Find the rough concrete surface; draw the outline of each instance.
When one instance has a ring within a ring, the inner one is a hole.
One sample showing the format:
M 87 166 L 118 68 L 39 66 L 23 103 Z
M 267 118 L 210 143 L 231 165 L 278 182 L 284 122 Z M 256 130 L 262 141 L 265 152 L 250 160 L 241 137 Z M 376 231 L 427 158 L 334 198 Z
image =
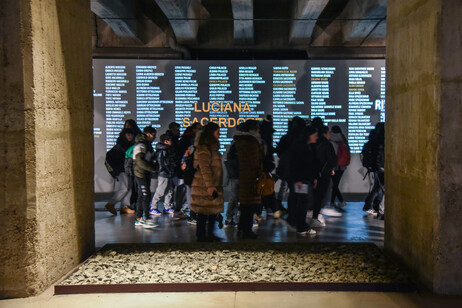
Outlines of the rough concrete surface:
M 461 218 L 461 193 L 462 175 L 460 136 L 462 65 L 461 23 L 462 5 L 459 1 L 446 1 L 438 0 L 428 1 L 418 0 L 406 1 L 388 0 L 387 62 L 386 183 L 386 198 L 387 202 L 385 248 L 399 257 L 428 287 L 439 293 L 462 294 L 462 269 L 459 264 L 462 257 L 460 222 Z
M 94 250 L 93 177 L 93 152 L 92 129 L 93 114 L 91 66 L 91 15 L 88 1 L 25 0 L 21 1 L 2 1 L 0 8 L 1 14 L 2 63 L 1 67 L 2 103 L 1 113 L 2 119 L 0 160 L 2 164 L 0 213 L 2 217 L 0 239 L 0 297 L 22 297 L 39 293 L 88 256 Z

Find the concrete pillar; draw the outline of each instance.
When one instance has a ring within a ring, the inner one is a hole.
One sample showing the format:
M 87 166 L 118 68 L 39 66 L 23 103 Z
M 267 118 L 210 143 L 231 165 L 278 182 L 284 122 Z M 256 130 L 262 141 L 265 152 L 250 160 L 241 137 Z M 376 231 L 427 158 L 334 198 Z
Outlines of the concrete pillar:
M 462 294 L 462 227 L 462 86 L 462 3 L 458 0 L 389 0 L 387 22 L 387 112 L 386 135 L 386 198 L 387 202 L 385 248 L 403 261 L 434 292 L 448 294 Z
M 30 296 L 40 292 L 57 280 L 94 251 L 93 172 L 93 144 L 92 137 L 93 115 L 91 55 L 91 19 L 90 2 L 86 0 L 21 0 L 21 1 L 0 1 L 0 77 L 0 165 L 0 298 Z

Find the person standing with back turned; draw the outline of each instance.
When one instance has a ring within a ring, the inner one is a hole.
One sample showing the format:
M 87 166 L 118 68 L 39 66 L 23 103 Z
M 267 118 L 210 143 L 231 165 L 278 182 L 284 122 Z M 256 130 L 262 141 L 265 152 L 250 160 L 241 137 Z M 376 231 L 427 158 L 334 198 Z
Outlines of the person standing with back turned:
M 191 197 L 191 210 L 197 213 L 197 225 L 196 234 L 198 242 L 206 242 L 221 241 L 221 239 L 214 234 L 215 225 L 217 214 L 224 212 L 223 185 L 223 172 L 221 155 L 219 151 L 219 138 L 220 132 L 219 127 L 216 123 L 210 122 L 205 126 L 203 131 L 198 137 L 195 143 L 196 147 L 194 161 L 195 172 L 192 184 Z

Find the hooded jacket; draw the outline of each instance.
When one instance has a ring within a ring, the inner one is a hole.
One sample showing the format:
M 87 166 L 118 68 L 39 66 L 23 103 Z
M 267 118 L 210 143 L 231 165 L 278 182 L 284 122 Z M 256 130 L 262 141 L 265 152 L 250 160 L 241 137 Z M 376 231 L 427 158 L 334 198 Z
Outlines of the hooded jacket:
M 141 178 L 146 178 L 151 176 L 151 174 L 157 171 L 153 162 L 153 150 L 152 143 L 147 140 L 147 136 L 143 133 L 138 135 L 136 139 L 136 144 L 133 150 L 134 168 L 134 173 L 136 177 Z
M 331 142 L 323 136 L 320 136 L 316 148 L 317 157 L 319 164 L 321 176 L 330 175 L 332 171 L 337 167 L 337 156 L 335 152 L 334 148 Z
M 169 146 L 162 143 L 157 143 L 156 148 L 156 159 L 159 166 L 159 172 L 157 176 L 167 178 L 173 178 L 175 174 L 176 164 L 176 157 L 172 146 Z

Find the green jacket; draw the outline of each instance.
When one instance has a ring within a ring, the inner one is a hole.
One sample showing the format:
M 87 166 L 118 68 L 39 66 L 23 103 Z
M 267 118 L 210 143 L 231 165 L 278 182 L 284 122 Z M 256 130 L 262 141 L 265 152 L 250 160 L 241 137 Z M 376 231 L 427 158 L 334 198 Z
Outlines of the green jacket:
M 154 156 L 152 144 L 147 140 L 147 136 L 145 134 L 141 134 L 137 136 L 135 146 L 133 150 L 134 168 L 134 173 L 136 177 L 141 178 L 146 178 L 151 176 L 151 174 L 157 171 L 153 161 Z

